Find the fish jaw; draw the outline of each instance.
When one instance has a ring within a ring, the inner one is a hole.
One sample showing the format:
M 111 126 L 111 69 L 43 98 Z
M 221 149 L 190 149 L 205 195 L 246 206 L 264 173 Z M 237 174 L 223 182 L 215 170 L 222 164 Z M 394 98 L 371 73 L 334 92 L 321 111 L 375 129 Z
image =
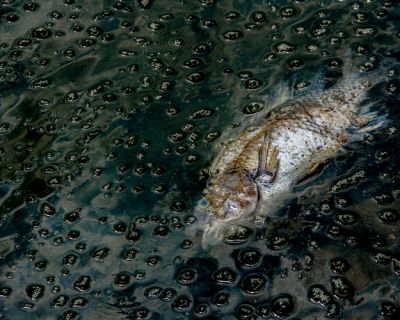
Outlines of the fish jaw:
M 214 219 L 219 220 L 228 221 L 247 216 L 253 213 L 257 207 L 258 199 L 258 188 L 253 178 L 247 172 L 243 171 L 224 172 L 211 180 L 205 192 L 205 198 L 208 203 L 206 210 Z

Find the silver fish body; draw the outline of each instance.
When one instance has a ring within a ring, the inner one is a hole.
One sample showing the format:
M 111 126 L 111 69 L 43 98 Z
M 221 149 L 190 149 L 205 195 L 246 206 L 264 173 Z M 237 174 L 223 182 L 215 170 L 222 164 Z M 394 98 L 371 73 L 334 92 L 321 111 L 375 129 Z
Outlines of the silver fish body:
M 210 219 L 203 236 L 203 244 L 208 244 L 215 241 L 221 228 L 232 222 L 239 221 L 252 214 L 268 214 L 274 210 L 284 194 L 288 193 L 295 184 L 304 177 L 312 174 L 320 164 L 333 157 L 342 146 L 349 141 L 358 140 L 367 132 L 382 126 L 385 121 L 374 114 L 366 111 L 369 107 L 359 108 L 360 103 L 365 97 L 368 85 L 361 79 L 349 77 L 338 85 L 328 90 L 321 90 L 287 100 L 273 107 L 268 115 L 256 120 L 251 126 L 245 128 L 217 157 L 210 169 L 211 175 L 204 193 L 206 201 L 205 209 Z

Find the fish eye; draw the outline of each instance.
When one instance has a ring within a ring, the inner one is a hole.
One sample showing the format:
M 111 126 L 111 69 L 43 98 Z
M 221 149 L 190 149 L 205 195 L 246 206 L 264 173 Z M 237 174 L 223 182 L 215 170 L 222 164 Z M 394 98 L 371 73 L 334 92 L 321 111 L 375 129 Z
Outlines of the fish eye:
M 241 208 L 242 210 L 240 203 L 231 199 L 228 199 L 225 204 L 225 209 L 224 207 L 225 214 L 225 218 L 236 218 L 240 213 Z
M 209 203 L 209 201 L 205 198 L 204 197 L 202 198 L 198 201 L 198 205 L 200 208 L 204 208 L 208 207 Z

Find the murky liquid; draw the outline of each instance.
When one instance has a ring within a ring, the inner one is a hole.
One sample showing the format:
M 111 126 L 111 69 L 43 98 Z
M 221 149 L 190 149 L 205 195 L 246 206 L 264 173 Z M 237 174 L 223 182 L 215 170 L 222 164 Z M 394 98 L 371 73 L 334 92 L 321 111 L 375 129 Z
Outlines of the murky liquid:
M 220 0 L 166 1 L 38 1 L 0 0 L 0 113 L 0 196 L 0 319 L 220 319 L 398 319 L 400 315 L 400 176 L 398 95 L 400 87 L 396 62 L 399 58 L 400 6 L 396 1 L 224 1 Z M 320 174 L 297 187 L 277 215 L 252 228 L 227 230 L 226 240 L 207 250 L 200 249 L 201 236 L 188 236 L 186 229 L 197 223 L 192 211 L 206 183 L 206 170 L 227 135 L 235 134 L 236 124 L 254 118 L 268 103 L 268 97 L 280 81 L 289 79 L 300 90 L 321 68 L 333 83 L 339 76 L 351 48 L 352 61 L 361 72 L 381 67 L 388 80 L 370 89 L 369 100 L 376 101 L 375 110 L 389 119 L 388 127 L 371 135 L 364 141 L 347 145 Z

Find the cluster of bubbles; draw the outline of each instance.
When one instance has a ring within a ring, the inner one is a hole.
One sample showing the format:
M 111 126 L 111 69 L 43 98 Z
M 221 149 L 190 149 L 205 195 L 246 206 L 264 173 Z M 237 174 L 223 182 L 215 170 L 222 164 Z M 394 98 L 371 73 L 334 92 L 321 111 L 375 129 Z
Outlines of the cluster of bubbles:
M 124 1 L 86 1 L 76 0 L 42 1 L 0 0 L 0 113 L 0 319 L 89 319 L 100 316 L 106 319 L 314 319 L 318 317 L 352 319 L 352 313 L 366 318 L 399 319 L 400 233 L 400 160 L 394 150 L 399 144 L 397 99 L 400 88 L 395 68 L 388 68 L 386 82 L 373 88 L 374 99 L 380 98 L 389 122 L 387 128 L 348 148 L 327 170 L 333 181 L 323 175 L 307 184 L 277 217 L 269 217 L 257 228 L 243 227 L 226 230 L 225 241 L 206 251 L 201 251 L 199 238 L 187 237 L 184 230 L 196 224 L 193 209 L 207 180 L 206 169 L 222 142 L 221 135 L 234 131 L 242 120 L 256 116 L 268 105 L 268 97 L 279 82 L 297 74 L 294 90 L 303 90 L 321 64 L 330 78 L 339 77 L 350 47 L 360 73 L 365 73 L 399 58 L 400 26 L 400 9 L 395 0 L 248 1 L 224 0 L 166 1 L 150 0 Z M 325 195 L 311 201 L 314 185 L 328 181 Z

